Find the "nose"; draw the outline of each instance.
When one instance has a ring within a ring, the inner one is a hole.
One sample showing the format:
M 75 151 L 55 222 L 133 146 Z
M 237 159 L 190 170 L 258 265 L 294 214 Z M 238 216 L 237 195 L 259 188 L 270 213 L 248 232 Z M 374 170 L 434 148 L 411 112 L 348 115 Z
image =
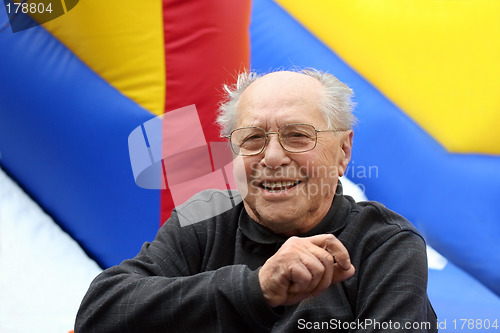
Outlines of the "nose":
M 282 147 L 280 143 L 277 135 L 270 135 L 269 140 L 265 149 L 263 153 L 263 158 L 262 156 L 261 164 L 265 167 L 273 168 L 277 168 L 281 166 L 289 164 L 291 160 L 288 155 L 288 152 Z

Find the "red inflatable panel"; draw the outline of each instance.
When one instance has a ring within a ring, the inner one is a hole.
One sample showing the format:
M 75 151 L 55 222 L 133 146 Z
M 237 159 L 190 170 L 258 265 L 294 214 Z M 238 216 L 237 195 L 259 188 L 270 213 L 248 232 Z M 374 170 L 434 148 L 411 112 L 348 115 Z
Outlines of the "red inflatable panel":
M 251 0 L 242 0 L 238 1 L 230 0 L 192 0 L 188 1 L 174 0 L 163 0 L 164 22 L 166 83 L 166 94 L 165 113 L 188 105 L 195 104 L 207 144 L 208 142 L 220 141 L 218 128 L 214 124 L 219 103 L 222 97 L 222 86 L 225 82 L 230 84 L 235 81 L 237 73 L 249 67 L 249 24 L 251 4 Z M 170 191 L 168 188 L 161 193 L 161 223 L 167 220 L 174 206 Z M 190 135 L 189 127 L 184 130 L 185 135 Z

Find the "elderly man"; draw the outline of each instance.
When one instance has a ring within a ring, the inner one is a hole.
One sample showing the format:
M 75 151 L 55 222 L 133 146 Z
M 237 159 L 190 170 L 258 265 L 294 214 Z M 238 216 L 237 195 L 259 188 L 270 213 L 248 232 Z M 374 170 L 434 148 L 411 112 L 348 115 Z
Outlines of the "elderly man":
M 221 107 L 218 122 L 234 153 L 234 178 L 241 194 L 212 190 L 204 191 L 190 200 L 200 203 L 205 217 L 229 195 L 236 204 L 233 208 L 193 224 L 181 225 L 178 216 L 182 213 L 177 209 L 159 231 L 154 241 L 144 245 L 137 256 L 105 271 L 95 279 L 83 301 L 77 317 L 76 332 L 291 332 L 307 330 L 328 331 L 436 331 L 436 318 L 426 294 L 427 266 L 424 240 L 407 220 L 376 202 L 356 203 L 351 197 L 343 195 L 339 177 L 344 174 L 351 157 L 354 118 L 351 109 L 351 90 L 332 75 L 316 71 L 280 71 L 265 75 L 241 74 L 234 89 L 227 88 L 228 100 Z M 180 209 L 189 210 L 189 202 Z

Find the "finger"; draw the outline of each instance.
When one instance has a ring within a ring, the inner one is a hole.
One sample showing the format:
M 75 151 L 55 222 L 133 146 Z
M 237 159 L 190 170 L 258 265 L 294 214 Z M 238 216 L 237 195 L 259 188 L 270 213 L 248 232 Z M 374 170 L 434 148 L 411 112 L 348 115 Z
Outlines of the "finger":
M 307 290 L 313 279 L 313 273 L 311 272 L 315 270 L 310 268 L 312 264 L 309 264 L 309 268 L 305 262 L 306 260 L 301 259 L 289 268 L 290 284 L 288 289 L 288 293 L 293 294 L 297 294 L 302 293 Z
M 333 278 L 334 270 L 334 260 L 333 256 L 325 250 L 321 249 L 322 253 L 318 255 L 318 257 L 322 263 L 324 268 L 324 271 L 321 279 L 316 286 L 312 293 L 315 296 L 321 292 L 329 287 Z
M 334 264 L 334 269 L 333 276 L 331 282 L 331 284 L 333 284 L 341 282 L 346 280 L 353 276 L 355 273 L 355 268 L 352 264 L 350 268 L 351 269 L 346 270 L 339 265 L 338 264 Z
M 295 293 L 310 292 L 315 289 L 318 284 L 322 281 L 325 270 L 325 262 L 321 262 L 329 260 L 321 257 L 331 256 L 324 250 L 313 244 L 305 238 L 291 237 L 286 244 L 286 249 L 293 251 L 294 257 L 294 262 L 289 266 L 290 274 L 290 280 L 292 285 L 289 291 Z M 334 264 L 332 259 L 330 265 Z
M 313 245 L 309 250 L 320 260 L 325 268 L 322 279 L 321 280 L 316 287 L 312 292 L 315 296 L 333 284 L 347 280 L 355 274 L 355 268 L 350 262 L 349 256 L 348 259 L 350 267 L 346 269 L 339 264 L 335 259 L 328 251 L 317 246 Z M 330 239 L 334 239 L 338 241 L 342 246 L 344 248 L 340 241 L 339 241 L 334 237 L 325 237 L 324 241 L 328 241 Z
M 300 258 L 300 265 L 297 267 L 305 268 L 308 274 L 301 276 L 295 273 L 292 279 L 293 283 L 293 287 L 290 291 L 297 292 L 311 292 L 317 288 L 319 283 L 326 284 L 325 275 L 325 271 L 331 277 L 326 277 L 326 280 L 329 282 L 333 273 L 333 259 L 331 255 L 324 250 L 313 245 L 302 249 L 299 256 Z M 301 270 L 296 272 L 298 273 L 303 271 Z
M 334 258 L 329 252 L 305 238 L 304 240 L 307 240 L 306 246 L 306 250 L 308 251 L 319 261 L 321 265 L 320 269 L 317 273 L 318 278 L 313 281 L 310 286 L 309 290 L 315 295 L 322 291 L 330 286 L 333 274 L 334 268 Z
M 336 263 L 338 263 L 340 267 L 347 271 L 351 269 L 351 263 L 349 254 L 347 250 L 343 244 L 334 235 L 330 234 L 324 234 L 310 237 L 311 242 L 323 248 L 331 254 L 334 258 Z
M 315 295 L 322 291 L 330 286 L 332 280 L 334 269 L 334 258 L 328 251 L 314 244 L 305 238 L 301 239 L 300 256 L 303 265 L 308 269 L 311 274 L 311 279 L 308 285 L 303 284 L 295 286 L 290 290 L 297 293 L 300 292 L 308 292 Z

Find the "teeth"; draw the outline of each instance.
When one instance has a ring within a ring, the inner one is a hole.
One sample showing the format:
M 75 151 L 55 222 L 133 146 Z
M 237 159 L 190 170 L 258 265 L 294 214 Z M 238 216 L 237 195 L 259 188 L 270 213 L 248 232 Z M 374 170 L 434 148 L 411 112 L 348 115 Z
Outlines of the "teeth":
M 298 181 L 292 182 L 294 181 L 278 181 L 276 182 L 265 182 L 261 185 L 264 187 L 271 190 L 281 190 L 294 186 L 298 184 Z

